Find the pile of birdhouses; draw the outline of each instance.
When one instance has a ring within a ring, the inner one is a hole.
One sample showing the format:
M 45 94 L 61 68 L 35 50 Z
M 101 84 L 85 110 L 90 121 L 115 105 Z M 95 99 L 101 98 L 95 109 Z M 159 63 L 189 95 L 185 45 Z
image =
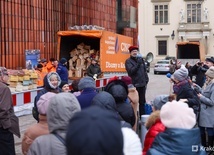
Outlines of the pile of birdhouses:
M 35 89 L 37 88 L 37 84 L 38 76 L 37 72 L 34 70 L 29 70 L 25 69 L 21 70 L 16 70 L 8 69 L 9 81 L 9 87 L 12 93 L 13 92 L 19 92 L 28 90 Z
M 76 77 L 83 77 L 86 73 L 86 71 L 91 62 L 92 57 L 95 61 L 96 59 L 99 64 L 99 56 L 100 54 L 98 50 L 92 49 L 90 48 L 92 47 L 83 43 L 82 43 L 78 45 L 77 46 L 75 49 L 71 50 L 70 54 L 69 67 L 69 78 Z

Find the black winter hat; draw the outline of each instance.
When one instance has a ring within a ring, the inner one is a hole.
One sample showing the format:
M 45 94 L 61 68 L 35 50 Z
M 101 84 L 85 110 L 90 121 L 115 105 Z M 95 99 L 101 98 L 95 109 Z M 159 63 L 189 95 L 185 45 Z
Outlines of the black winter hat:
M 63 64 L 67 62 L 67 59 L 65 58 L 61 58 L 60 63 Z
M 121 129 L 121 125 L 119 120 L 115 118 L 114 114 L 97 106 L 93 106 L 76 113 L 75 115 L 70 121 L 68 127 L 68 131 L 66 137 L 66 143 L 67 155 L 123 155 L 123 137 Z
M 211 58 L 206 58 L 205 62 L 206 61 L 211 62 L 214 64 L 214 57 L 209 57 Z
M 124 82 L 121 80 L 116 80 L 109 82 L 106 86 L 104 90 L 110 93 L 114 98 L 116 102 L 125 101 L 127 99 L 128 95 L 128 87 L 125 82 Z

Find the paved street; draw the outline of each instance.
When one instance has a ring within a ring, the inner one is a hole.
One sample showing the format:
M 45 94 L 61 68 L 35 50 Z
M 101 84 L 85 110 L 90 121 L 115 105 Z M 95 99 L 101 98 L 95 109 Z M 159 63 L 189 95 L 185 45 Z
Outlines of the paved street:
M 166 74 L 158 75 L 154 75 L 153 70 L 154 69 L 151 69 L 149 75 L 149 82 L 147 90 L 147 95 L 146 93 L 147 99 L 147 101 L 151 101 L 155 96 L 162 94 L 169 94 L 170 90 L 169 79 L 164 75 Z M 19 117 L 20 125 L 21 135 L 22 137 L 20 139 L 16 137 L 15 136 L 16 149 L 16 153 L 17 155 L 21 155 L 22 154 L 21 147 L 21 140 L 25 131 L 31 124 L 36 123 L 36 122 L 32 116 L 33 115 L 29 115 L 25 116 Z

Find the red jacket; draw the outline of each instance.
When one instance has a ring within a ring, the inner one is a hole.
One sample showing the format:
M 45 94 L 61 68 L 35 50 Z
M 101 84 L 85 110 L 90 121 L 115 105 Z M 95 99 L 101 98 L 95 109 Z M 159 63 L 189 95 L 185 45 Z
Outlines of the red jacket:
M 149 117 L 146 123 L 146 127 L 149 128 L 149 129 L 145 137 L 144 145 L 143 150 L 143 155 L 146 155 L 147 152 L 151 146 L 157 134 L 164 131 L 165 129 L 165 127 L 160 120 L 160 111 L 156 111 L 152 113 Z

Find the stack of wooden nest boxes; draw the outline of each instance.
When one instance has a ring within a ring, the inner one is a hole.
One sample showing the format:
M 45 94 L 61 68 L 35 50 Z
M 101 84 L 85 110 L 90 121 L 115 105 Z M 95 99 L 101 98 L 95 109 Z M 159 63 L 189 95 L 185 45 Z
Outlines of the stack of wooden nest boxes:
M 91 49 L 91 46 L 83 43 L 82 43 L 78 45 L 77 46 L 75 49 L 71 50 L 70 54 L 69 67 L 69 78 L 72 79 L 80 78 L 86 75 L 87 68 L 88 68 L 91 63 L 91 59 L 94 58 L 98 63 L 99 64 L 100 55 L 100 51 L 99 50 Z
M 37 72 L 33 70 L 29 70 L 25 69 L 21 70 L 10 70 L 10 69 L 8 70 L 9 76 L 9 87 L 12 93 L 15 92 L 20 92 L 29 90 L 34 89 L 38 88 L 37 87 L 37 84 L 38 76 Z

